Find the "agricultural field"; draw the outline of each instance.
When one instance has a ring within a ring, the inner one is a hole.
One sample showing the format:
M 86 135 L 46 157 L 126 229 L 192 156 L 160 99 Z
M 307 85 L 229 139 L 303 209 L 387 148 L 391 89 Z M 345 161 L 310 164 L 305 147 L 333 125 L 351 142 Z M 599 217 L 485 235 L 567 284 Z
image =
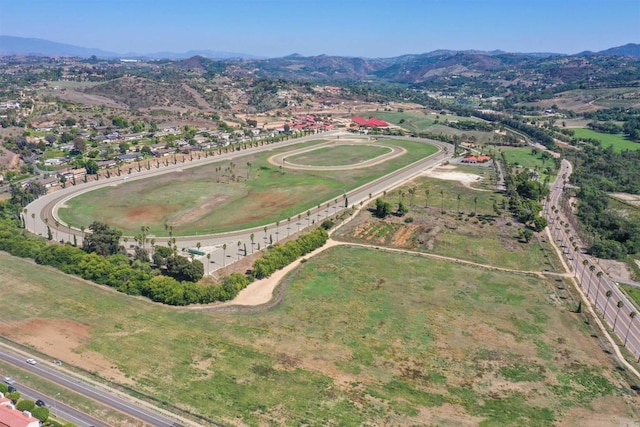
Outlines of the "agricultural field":
M 499 272 L 443 261 L 360 248 L 336 247 L 308 261 L 286 279 L 284 301 L 269 311 L 246 313 L 220 313 L 170 308 L 131 298 L 4 254 L 0 254 L 0 290 L 3 296 L 3 317 L 0 332 L 43 353 L 170 402 L 179 402 L 182 407 L 232 425 L 431 425 L 532 426 L 629 424 L 640 417 L 640 400 L 628 387 L 585 325 L 556 294 L 567 284 L 528 275 Z
M 553 98 L 543 100 L 529 103 L 522 103 L 522 105 L 536 105 L 543 109 L 550 108 L 554 105 L 561 109 L 571 110 L 580 113 L 593 111 L 604 108 L 622 107 L 623 108 L 637 108 L 640 104 L 640 92 L 638 88 L 630 87 L 622 88 L 579 89 L 559 93 Z
M 174 235 L 189 235 L 227 231 L 240 228 L 247 228 L 284 220 L 341 195 L 347 191 L 435 153 L 436 147 L 421 142 L 408 140 L 383 140 L 375 144 L 400 147 L 406 150 L 405 154 L 366 168 L 335 171 L 307 171 L 282 168 L 267 161 L 269 157 L 290 151 L 288 147 L 276 148 L 269 152 L 240 156 L 233 160 L 184 170 L 146 180 L 128 182 L 82 194 L 66 202 L 66 206 L 59 210 L 60 218 L 67 224 L 88 226 L 94 220 L 102 221 L 122 230 L 127 234 L 135 234 L 143 224 L 149 226 L 151 234 L 158 236 L 167 235 L 164 224 L 172 225 Z
M 560 263 L 543 233 L 529 243 L 520 242 L 519 235 L 522 225 L 514 222 L 505 210 L 507 201 L 501 194 L 475 188 L 482 180 L 469 180 L 463 183 L 451 180 L 421 177 L 409 184 L 387 193 L 383 199 L 391 203 L 394 211 L 400 199 L 400 192 L 404 192 L 403 203 L 409 206 L 409 212 L 402 217 L 391 215 L 382 221 L 371 214 L 372 205 L 360 212 L 356 218 L 334 233 L 334 238 L 348 242 L 363 243 L 430 253 L 503 268 L 533 271 L 559 271 Z M 431 172 L 439 178 L 445 178 L 449 175 L 473 177 L 468 171 L 475 168 L 467 165 L 464 169 L 452 168 Z M 475 167 L 477 173 L 488 173 L 487 168 Z M 410 190 L 415 192 L 412 197 Z
M 627 150 L 640 150 L 640 143 L 629 140 L 625 135 L 615 134 L 609 134 L 597 132 L 590 129 L 583 129 L 578 128 L 574 129 L 575 138 L 589 138 L 599 140 L 602 144 L 603 147 L 613 146 L 615 152 L 620 152 Z

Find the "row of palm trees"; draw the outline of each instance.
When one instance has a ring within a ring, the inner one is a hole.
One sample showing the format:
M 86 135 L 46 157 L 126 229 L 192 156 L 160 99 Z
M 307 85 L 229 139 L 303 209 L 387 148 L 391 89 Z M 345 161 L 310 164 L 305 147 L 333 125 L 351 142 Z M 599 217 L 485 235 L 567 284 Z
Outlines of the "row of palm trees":
M 589 274 L 588 277 L 587 296 L 591 297 L 590 291 L 593 281 L 592 282 L 593 273 L 596 269 L 595 265 L 589 263 L 589 260 L 586 259 L 582 261 L 583 266 L 582 275 L 582 281 L 584 284 L 584 277 L 588 270 Z M 628 340 L 628 337 L 633 321 L 637 315 L 637 311 L 631 311 L 629 314 L 629 320 L 625 334 L 623 345 L 625 347 Z M 618 300 L 616 304 L 617 309 L 612 328 L 614 331 L 618 320 L 620 311 L 624 306 L 624 301 Z M 613 294 L 612 290 L 607 290 L 604 294 L 606 301 L 602 318 L 605 318 L 610 299 Z M 596 288 L 595 305 L 597 308 L 600 295 L 599 288 Z M 595 275 L 598 281 L 600 280 L 603 274 L 602 271 L 598 271 Z
M 588 272 L 586 292 L 588 298 L 592 297 L 591 292 L 591 288 L 593 284 L 593 278 L 596 266 L 590 263 L 587 258 L 582 261 L 583 268 L 580 282 L 585 284 L 585 276 Z M 556 206 L 552 206 L 551 210 L 556 216 L 551 218 L 555 224 L 555 230 L 564 229 L 565 234 L 568 235 L 570 225 L 560 219 L 559 210 Z M 636 311 L 629 312 L 629 321 L 627 325 L 623 342 L 623 346 L 626 346 L 633 321 L 637 315 Z M 604 319 L 610 302 L 610 298 L 614 295 L 612 290 L 607 290 L 604 294 L 606 301 L 605 305 L 603 309 L 602 319 Z M 619 317 L 620 311 L 624 306 L 624 301 L 618 300 L 616 304 L 617 309 L 612 327 L 614 331 Z M 569 236 L 568 240 L 573 247 L 575 253 L 579 253 L 579 246 L 577 241 L 573 236 Z M 596 285 L 596 293 L 594 301 L 595 307 L 598 307 L 598 302 L 601 294 L 599 289 Z M 600 270 L 595 273 L 596 281 L 600 281 L 604 273 Z M 638 361 L 640 364 L 640 356 Z M 576 273 L 577 276 L 577 268 Z

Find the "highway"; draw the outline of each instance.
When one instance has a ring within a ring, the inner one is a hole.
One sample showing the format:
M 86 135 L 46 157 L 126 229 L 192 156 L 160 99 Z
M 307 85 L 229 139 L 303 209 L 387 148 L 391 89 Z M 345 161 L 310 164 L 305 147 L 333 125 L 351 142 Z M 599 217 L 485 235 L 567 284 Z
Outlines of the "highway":
M 161 414 L 166 411 L 155 408 L 145 402 L 142 402 L 131 397 L 120 397 L 115 390 L 100 386 L 94 385 L 89 382 L 61 371 L 44 363 L 39 363 L 33 366 L 26 364 L 24 356 L 2 348 L 0 352 L 0 360 L 14 365 L 30 373 L 41 377 L 66 388 L 146 423 L 153 426 L 176 426 L 176 420 Z M 88 419 L 78 425 L 85 426 L 93 425 L 95 426 L 108 427 L 106 423 L 100 422 L 94 423 L 94 419 L 80 413 L 65 405 L 65 410 L 78 420 Z M 41 399 L 50 404 L 55 402 L 57 411 L 59 402 L 51 397 L 47 396 Z M 26 386 L 16 383 L 15 388 L 27 390 Z M 198 424 L 187 422 L 191 425 Z M 35 390 L 29 390 L 35 394 Z M 184 419 L 181 423 L 186 424 Z
M 209 274 L 242 258 L 246 246 L 248 255 L 271 244 L 284 239 L 344 210 L 345 202 L 342 196 L 334 199 L 325 201 L 312 209 L 291 217 L 290 221 L 286 220 L 253 228 L 230 232 L 209 235 L 175 236 L 178 249 L 200 246 L 205 255 L 195 257 L 205 264 L 205 274 Z M 125 182 L 125 177 L 114 177 L 77 184 L 41 197 L 27 206 L 27 214 L 25 220 L 27 229 L 33 233 L 46 236 L 47 232 L 46 218 L 56 240 L 73 241 L 73 235 L 77 236 L 76 241 L 81 245 L 83 234 L 79 229 L 64 225 L 57 216 L 57 209 L 69 199 L 78 195 L 101 187 L 118 185 Z M 436 146 L 439 152 L 353 190 L 345 192 L 349 206 L 365 203 L 386 191 L 411 179 L 424 171 L 450 158 L 453 152 L 453 146 L 443 142 L 413 138 L 403 138 L 415 141 L 422 141 Z M 337 131 L 332 131 L 298 139 L 200 159 L 157 168 L 143 169 L 138 173 L 135 167 L 131 175 L 126 175 L 126 181 L 131 181 L 150 178 L 168 173 L 176 173 L 181 170 L 206 164 L 233 160 L 252 153 L 270 151 L 312 140 L 338 138 L 355 138 L 353 134 Z M 154 237 L 156 245 L 166 245 L 168 237 Z M 400 137 L 375 136 L 379 139 L 404 139 Z M 54 225 L 57 220 L 62 225 L 56 230 Z M 364 137 L 363 142 L 368 140 Z
M 599 266 L 596 260 L 581 251 L 579 247 L 575 248 L 573 243 L 577 238 L 575 231 L 560 207 L 560 199 L 572 170 L 571 164 L 566 160 L 562 160 L 561 169 L 556 180 L 552 185 L 548 201 L 544 202 L 543 211 L 548 221 L 553 237 L 562 249 L 564 254 L 571 266 L 582 289 L 589 299 L 600 312 L 600 315 L 617 335 L 623 344 L 637 359 L 640 364 L 640 315 L 630 313 L 638 313 L 638 309 L 630 299 L 619 289 L 617 285 Z

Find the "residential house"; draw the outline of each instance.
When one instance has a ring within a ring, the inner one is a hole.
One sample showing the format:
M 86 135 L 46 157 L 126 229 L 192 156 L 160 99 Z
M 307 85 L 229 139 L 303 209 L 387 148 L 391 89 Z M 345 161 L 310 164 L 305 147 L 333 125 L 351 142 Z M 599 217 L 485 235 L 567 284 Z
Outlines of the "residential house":
M 32 416 L 30 412 L 17 410 L 10 400 L 4 397 L 5 396 L 0 392 L 0 426 L 5 427 L 40 427 L 40 420 Z
M 121 162 L 130 163 L 143 158 L 143 154 L 137 152 L 133 153 L 123 154 L 116 157 L 116 160 Z

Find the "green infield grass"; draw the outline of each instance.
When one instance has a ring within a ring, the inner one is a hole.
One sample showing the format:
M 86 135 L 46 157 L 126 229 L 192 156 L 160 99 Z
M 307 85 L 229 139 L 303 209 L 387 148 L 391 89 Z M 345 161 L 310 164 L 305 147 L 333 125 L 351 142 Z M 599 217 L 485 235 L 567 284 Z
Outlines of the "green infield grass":
M 392 149 L 389 147 L 382 147 L 363 143 L 356 145 L 341 145 L 329 147 L 322 147 L 318 149 L 295 155 L 286 157 L 286 162 L 296 165 L 315 166 L 333 166 L 354 165 L 391 153 Z
M 284 220 L 340 196 L 350 190 L 435 153 L 437 147 L 423 142 L 407 140 L 384 140 L 375 144 L 401 147 L 408 151 L 403 155 L 365 168 L 336 171 L 307 171 L 282 168 L 267 161 L 272 155 L 289 152 L 291 148 L 275 148 L 269 152 L 240 156 L 233 160 L 183 170 L 145 180 L 125 182 L 79 195 L 67 202 L 58 212 L 62 221 L 77 227 L 87 226 L 95 220 L 102 221 L 122 230 L 127 235 L 137 234 L 141 226 L 149 226 L 151 234 L 158 236 L 166 235 L 165 224 L 172 225 L 174 235 L 190 235 L 228 231 L 236 229 L 253 227 Z M 309 147 L 314 144 L 295 145 Z

